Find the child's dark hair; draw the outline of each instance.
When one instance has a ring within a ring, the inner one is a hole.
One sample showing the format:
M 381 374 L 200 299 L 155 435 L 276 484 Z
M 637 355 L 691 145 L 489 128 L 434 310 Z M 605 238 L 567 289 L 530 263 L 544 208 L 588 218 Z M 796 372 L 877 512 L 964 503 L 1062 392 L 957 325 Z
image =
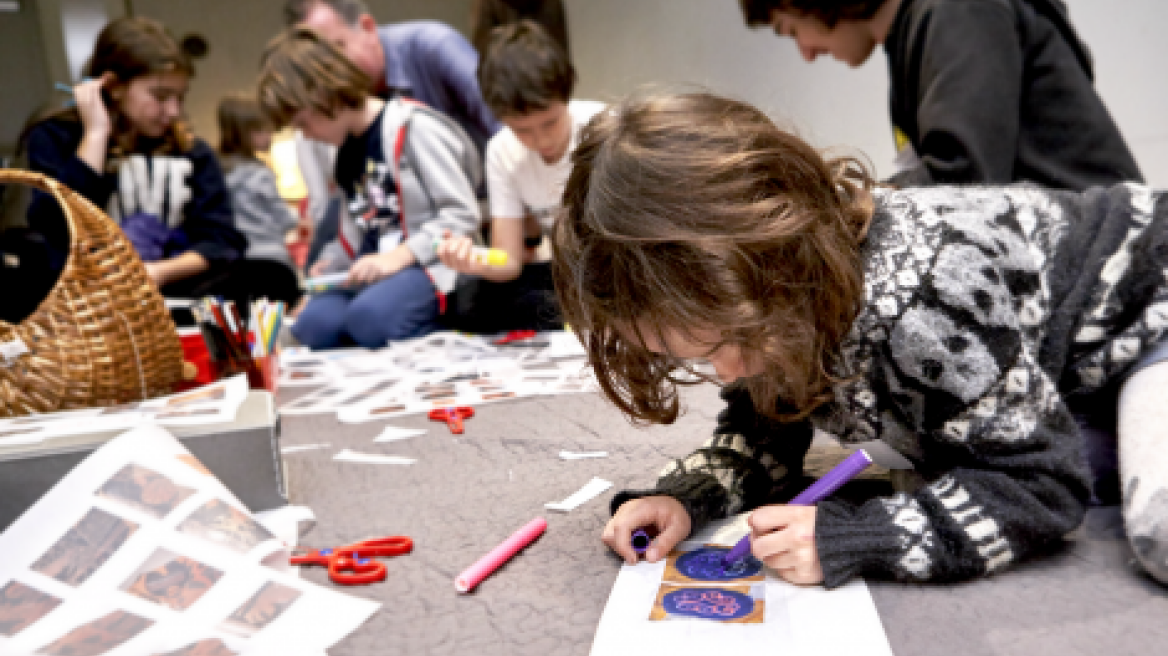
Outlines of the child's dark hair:
M 173 36 L 162 23 L 146 17 L 124 17 L 112 21 L 104 27 L 98 36 L 91 56 L 83 70 L 83 77 L 97 79 L 109 74 L 113 76 L 113 85 L 126 84 L 142 76 L 177 72 L 193 78 L 195 72 L 193 63 Z M 114 126 L 109 154 L 111 161 L 135 149 L 136 145 L 125 138 L 133 133 L 113 102 L 109 99 L 108 86 L 105 95 Z M 194 136 L 188 124 L 180 119 L 154 148 L 156 153 L 188 152 L 194 143 Z M 46 117 L 80 121 L 80 116 L 74 106 Z
M 361 0 L 286 0 L 284 8 L 284 16 L 286 25 L 290 27 L 298 24 L 307 19 L 308 15 L 316 5 L 323 4 L 329 6 L 348 26 L 356 26 L 361 16 L 370 13 L 366 4 Z
M 840 20 L 865 20 L 873 17 L 880 8 L 888 0 L 739 0 L 744 18 L 749 27 L 768 27 L 772 25 L 772 15 L 775 10 L 798 16 L 807 16 L 817 18 L 828 27 L 834 27 Z
M 262 57 L 257 96 L 263 113 L 274 127 L 285 127 L 299 111 L 309 109 L 331 118 L 338 109 L 356 109 L 362 107 L 368 96 L 369 81 L 367 75 L 353 64 L 331 44 L 303 27 L 288 30 L 275 38 L 268 44 Z
M 232 158 L 257 159 L 252 137 L 255 133 L 270 129 L 270 125 L 264 116 L 257 101 L 252 97 L 244 95 L 233 95 L 225 98 L 218 104 L 217 115 L 220 135 L 219 146 L 219 154 L 226 161 Z
M 652 95 L 630 99 L 595 116 L 582 133 L 553 235 L 553 276 L 566 321 L 580 335 L 605 395 L 635 420 L 668 424 L 678 416 L 678 359 L 649 352 L 644 337 L 648 333 L 660 344 L 670 329 L 692 339 L 695 331 L 715 329 L 722 340 L 708 346 L 736 345 L 759 360 L 766 372 L 744 382 L 761 414 L 787 421 L 803 417 L 831 398 L 831 387 L 847 374 L 840 371 L 839 348 L 862 304 L 861 244 L 873 211 L 872 182 L 862 164 L 851 158 L 825 160 L 809 144 L 777 127 L 764 113 L 746 104 L 704 93 Z
M 577 75 L 564 48 L 540 25 L 534 21 L 526 19 L 515 23 L 503 25 L 493 30 L 490 42 L 478 67 L 478 80 L 485 103 L 499 117 L 522 115 L 545 109 L 555 101 L 567 103 L 571 98 Z

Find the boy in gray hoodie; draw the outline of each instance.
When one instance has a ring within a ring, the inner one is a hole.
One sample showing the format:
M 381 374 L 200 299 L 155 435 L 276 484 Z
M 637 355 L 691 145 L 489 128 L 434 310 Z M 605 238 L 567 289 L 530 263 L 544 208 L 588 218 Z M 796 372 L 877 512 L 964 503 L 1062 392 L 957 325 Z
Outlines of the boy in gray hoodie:
M 258 94 L 262 109 L 275 125 L 293 124 L 309 137 L 339 146 L 335 176 L 347 200 L 337 240 L 328 245 L 310 274 L 348 271 L 342 286 L 312 298 L 297 318 L 292 334 L 314 350 L 351 344 L 374 347 L 431 333 L 458 275 L 436 257 L 434 244 L 445 235 L 478 235 L 480 216 L 474 191 L 483 173 L 475 145 L 455 123 L 437 112 L 398 97 L 387 101 L 368 95 L 365 75 L 329 44 L 307 30 L 296 29 L 276 38 L 268 47 L 263 58 Z

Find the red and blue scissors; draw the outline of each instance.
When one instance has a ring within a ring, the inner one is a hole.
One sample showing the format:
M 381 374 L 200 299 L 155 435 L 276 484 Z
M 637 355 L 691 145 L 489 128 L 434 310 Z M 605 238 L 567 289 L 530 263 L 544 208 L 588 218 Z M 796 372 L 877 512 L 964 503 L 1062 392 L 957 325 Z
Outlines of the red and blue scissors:
M 384 580 L 387 575 L 387 566 L 375 558 L 406 554 L 412 551 L 413 543 L 410 538 L 403 536 L 393 536 L 366 540 L 345 546 L 327 549 L 294 550 L 295 555 L 289 560 L 292 565 L 318 565 L 327 567 L 330 579 L 335 583 L 342 585 L 364 585 Z
M 431 410 L 428 416 L 430 420 L 445 422 L 452 433 L 457 434 L 462 434 L 464 430 L 463 420 L 474 416 L 474 409 L 468 406 L 449 406 Z

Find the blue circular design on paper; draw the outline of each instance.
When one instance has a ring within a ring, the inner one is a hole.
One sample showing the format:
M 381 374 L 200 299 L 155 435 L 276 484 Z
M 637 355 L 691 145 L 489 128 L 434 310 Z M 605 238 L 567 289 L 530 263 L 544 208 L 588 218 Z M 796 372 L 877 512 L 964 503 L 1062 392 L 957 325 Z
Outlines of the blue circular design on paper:
M 730 590 L 718 588 L 689 588 L 666 593 L 662 599 L 662 606 L 668 614 L 702 619 L 724 621 L 738 619 L 749 615 L 755 609 L 755 601 L 748 595 Z
M 693 580 L 710 581 L 725 581 L 757 575 L 762 570 L 762 563 L 749 554 L 728 568 L 723 568 L 722 559 L 730 549 L 724 548 L 703 547 L 696 550 L 682 554 L 676 561 L 676 568 L 680 573 Z

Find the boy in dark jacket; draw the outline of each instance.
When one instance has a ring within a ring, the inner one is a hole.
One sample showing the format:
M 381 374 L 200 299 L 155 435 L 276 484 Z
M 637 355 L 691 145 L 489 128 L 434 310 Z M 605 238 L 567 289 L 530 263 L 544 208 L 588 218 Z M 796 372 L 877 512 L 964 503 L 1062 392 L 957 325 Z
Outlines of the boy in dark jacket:
M 896 173 L 891 181 L 900 186 L 961 183 L 1003 183 L 1028 180 L 1048 187 L 1081 190 L 1088 187 L 1142 179 L 1133 157 L 1094 87 L 1091 57 L 1072 27 L 1064 4 L 1058 0 L 740 0 L 748 25 L 772 25 L 777 34 L 794 38 L 807 61 L 826 53 L 854 67 L 864 64 L 877 45 L 883 45 L 888 57 L 891 88 L 890 109 L 898 152 Z

